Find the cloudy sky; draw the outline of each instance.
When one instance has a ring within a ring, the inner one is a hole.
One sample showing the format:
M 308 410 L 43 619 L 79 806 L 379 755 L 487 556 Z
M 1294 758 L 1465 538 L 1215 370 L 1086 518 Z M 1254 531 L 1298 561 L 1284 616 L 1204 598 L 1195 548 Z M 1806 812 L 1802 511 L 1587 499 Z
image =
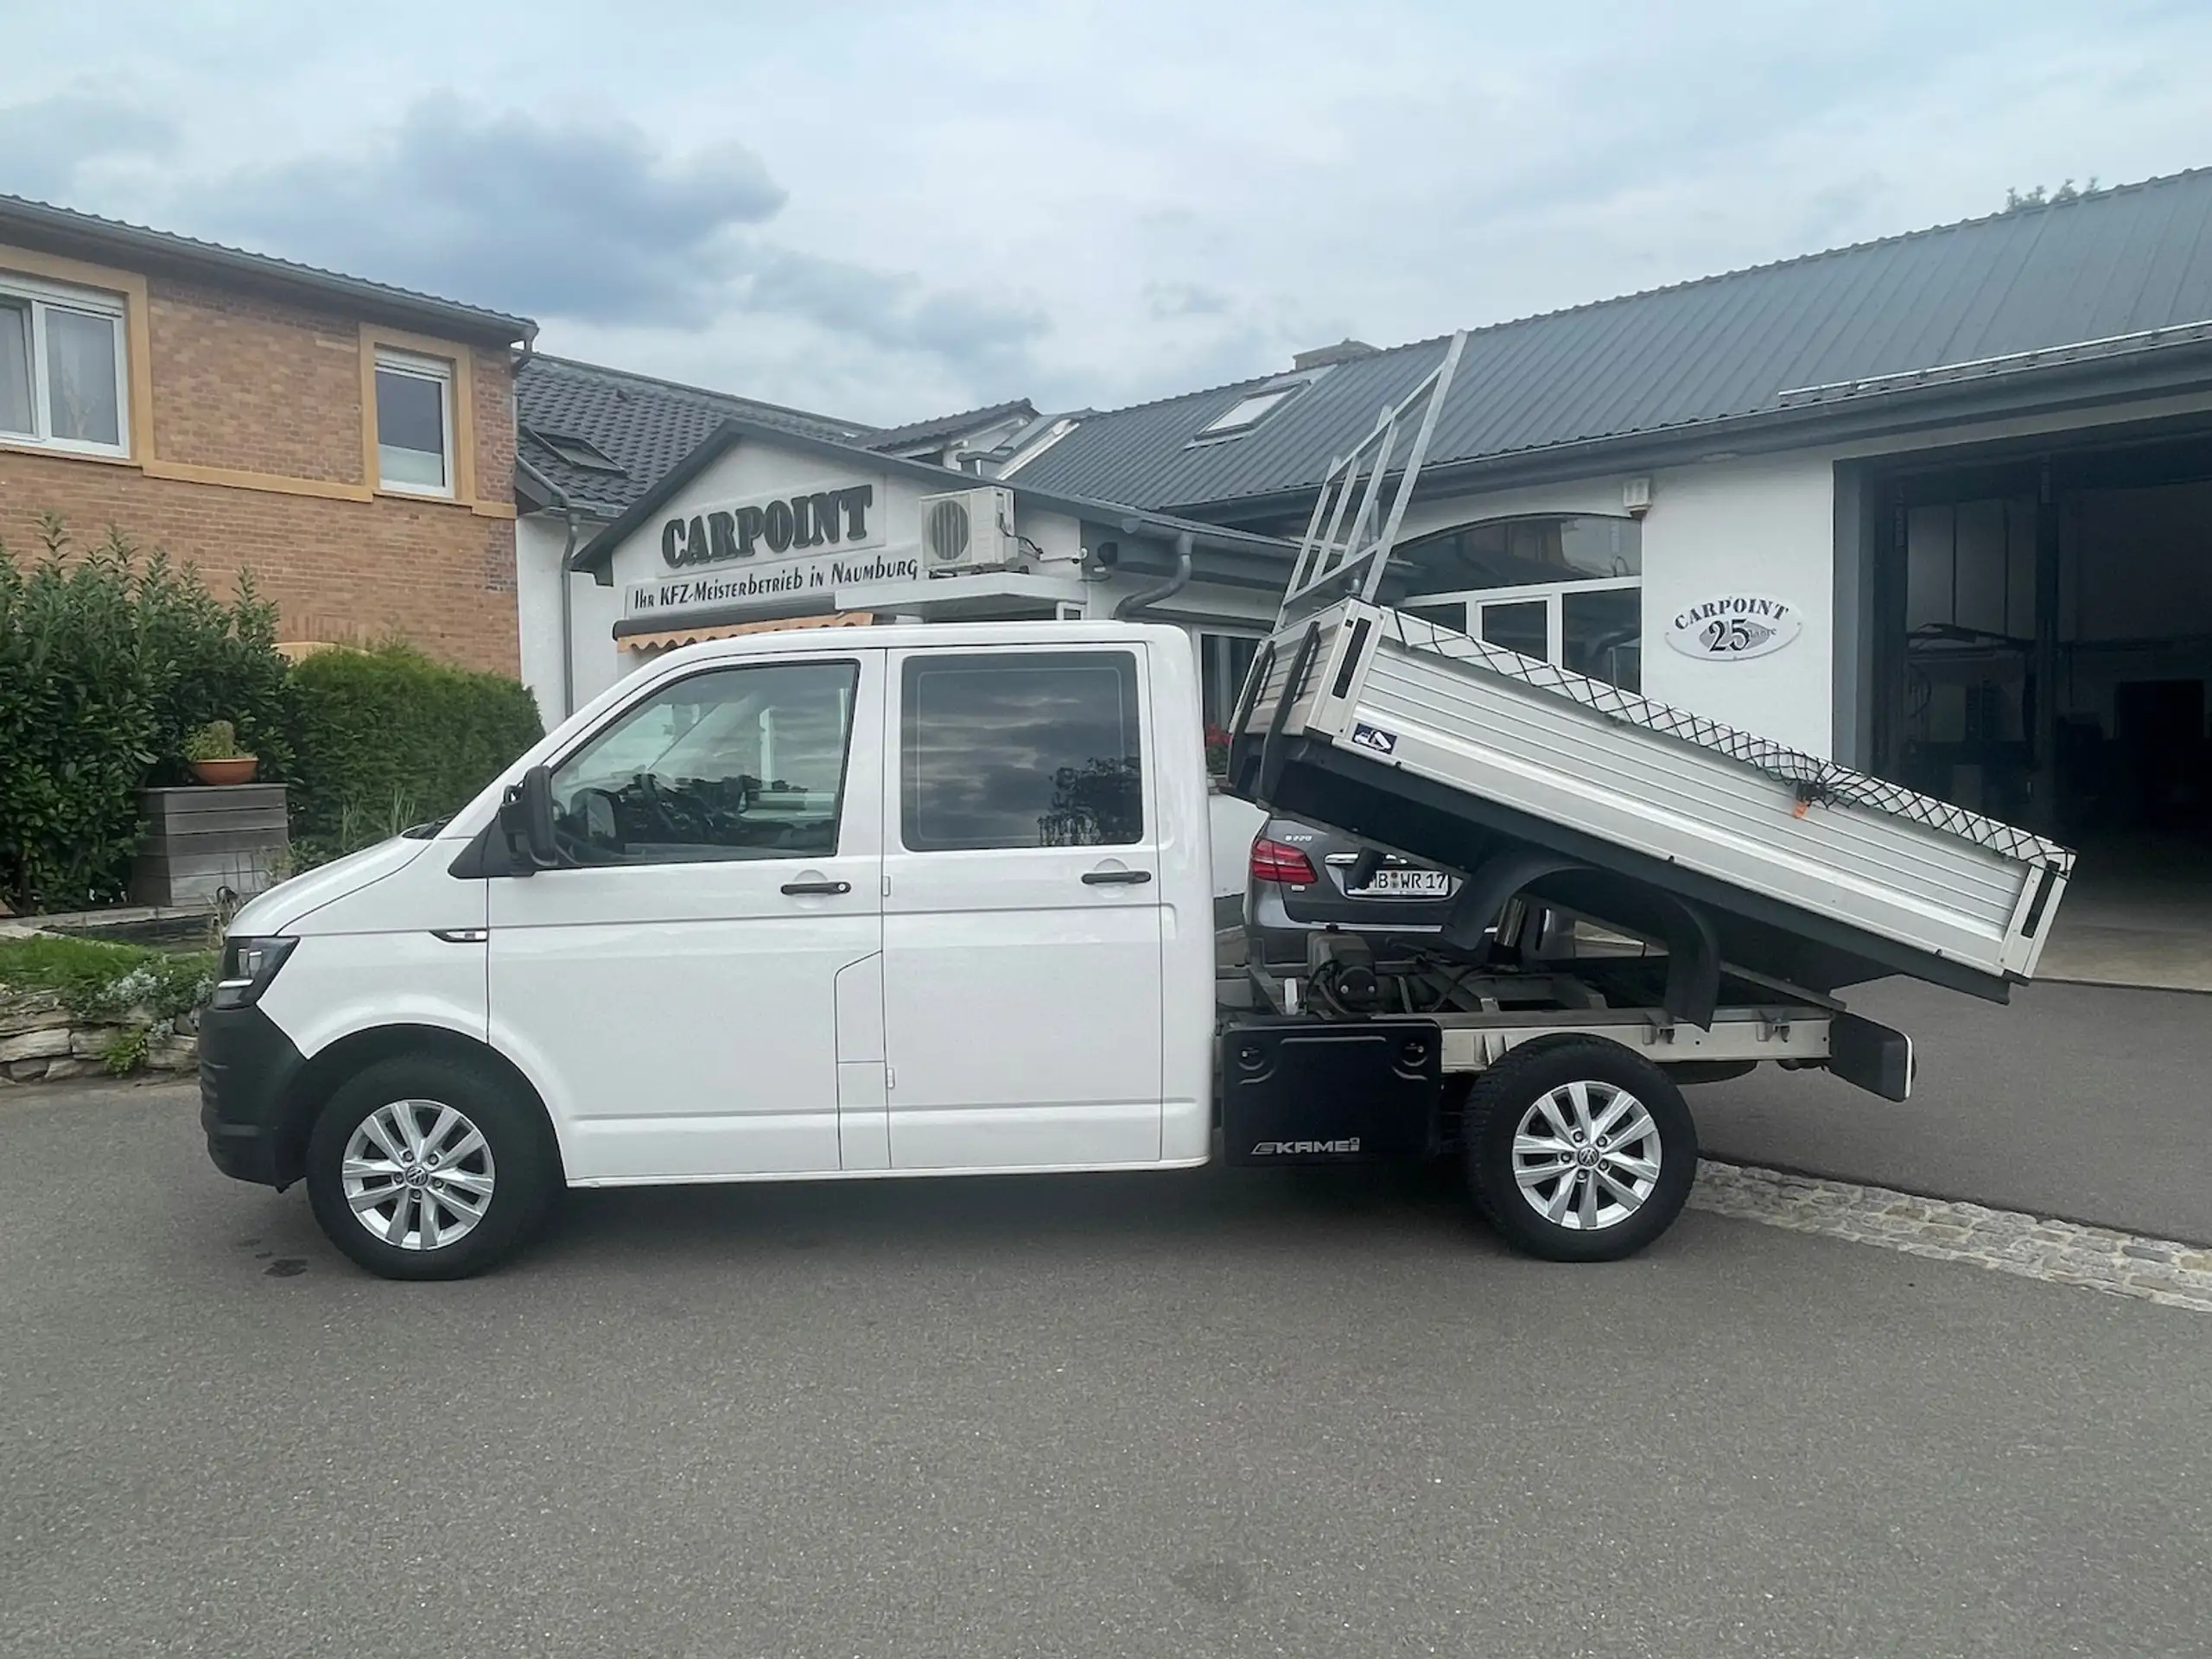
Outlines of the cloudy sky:
M 2197 0 L 1676 0 L 1676 4 L 1263 0 L 932 5 L 692 0 L 385 0 L 372 8 L 224 0 L 11 0 L 0 102 L 0 189 L 253 248 L 539 318 L 542 348 L 861 419 L 894 422 L 1023 394 L 1046 406 L 1110 406 L 1286 366 L 1292 351 L 1352 335 L 1384 345 L 1993 210 L 2011 187 L 2128 181 L 2212 162 L 2212 8 Z

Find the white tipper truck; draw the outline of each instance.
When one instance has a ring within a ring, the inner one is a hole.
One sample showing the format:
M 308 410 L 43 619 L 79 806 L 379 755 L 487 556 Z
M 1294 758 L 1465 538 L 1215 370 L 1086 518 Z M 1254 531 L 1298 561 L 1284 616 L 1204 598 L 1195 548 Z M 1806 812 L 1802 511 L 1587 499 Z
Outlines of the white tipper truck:
M 1305 976 L 1217 969 L 1205 761 L 1193 653 L 1182 630 L 1129 620 L 941 625 L 753 634 L 671 652 L 577 711 L 455 816 L 283 882 L 238 912 L 200 1033 L 202 1120 L 213 1162 L 239 1179 L 306 1188 L 325 1232 L 364 1268 L 395 1278 L 447 1278 L 485 1268 L 520 1245 L 566 1186 L 1106 1171 L 1421 1156 L 1460 1160 L 1472 1201 L 1516 1246 L 1559 1260 L 1614 1259 L 1643 1247 L 1679 1213 L 1695 1172 L 1696 1134 L 1680 1086 L 1770 1063 L 1827 1070 L 1891 1099 L 1910 1090 L 1910 1042 L 1842 1007 L 1840 988 L 1900 972 L 1997 998 L 2031 974 L 2072 861 L 2042 839 L 1433 626 L 1376 596 L 1456 346 L 1408 443 L 1388 410 L 1374 451 L 1333 472 L 1301 550 L 1281 625 L 1247 678 L 1227 783 L 1246 798 L 1452 869 L 1462 878 L 1451 922 L 1430 949 L 1383 961 L 1356 934 L 1317 934 Z

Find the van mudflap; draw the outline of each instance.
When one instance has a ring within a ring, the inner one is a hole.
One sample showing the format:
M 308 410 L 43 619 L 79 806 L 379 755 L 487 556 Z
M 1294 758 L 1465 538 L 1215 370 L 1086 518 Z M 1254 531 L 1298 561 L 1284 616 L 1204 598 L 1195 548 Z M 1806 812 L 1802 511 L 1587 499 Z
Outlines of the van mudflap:
M 1234 1165 L 1321 1164 L 1423 1155 L 1434 1145 L 1442 1079 L 1441 1031 L 1436 1021 L 1407 1017 L 1338 1023 L 1290 1019 L 1242 1022 L 1228 1027 L 1219 1039 L 1225 1160 Z

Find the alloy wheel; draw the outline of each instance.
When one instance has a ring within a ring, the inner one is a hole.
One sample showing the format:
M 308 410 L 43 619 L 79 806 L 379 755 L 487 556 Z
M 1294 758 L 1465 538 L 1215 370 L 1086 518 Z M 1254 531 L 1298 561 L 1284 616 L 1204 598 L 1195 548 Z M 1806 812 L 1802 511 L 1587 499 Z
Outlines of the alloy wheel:
M 1662 1162 L 1661 1135 L 1650 1113 L 1635 1095 L 1612 1084 L 1594 1080 L 1567 1083 L 1542 1095 L 1528 1109 L 1516 1129 L 1512 1147 L 1513 1178 L 1523 1200 L 1547 1221 L 1570 1230 L 1596 1231 L 1621 1224 L 1641 1209 L 1657 1185 Z
M 354 1217 L 372 1236 L 397 1249 L 428 1251 L 452 1245 L 473 1231 L 488 1210 L 497 1174 L 492 1151 L 482 1132 L 462 1112 L 437 1101 L 409 1099 L 382 1105 L 361 1121 L 346 1141 L 340 1172 L 343 1192 Z

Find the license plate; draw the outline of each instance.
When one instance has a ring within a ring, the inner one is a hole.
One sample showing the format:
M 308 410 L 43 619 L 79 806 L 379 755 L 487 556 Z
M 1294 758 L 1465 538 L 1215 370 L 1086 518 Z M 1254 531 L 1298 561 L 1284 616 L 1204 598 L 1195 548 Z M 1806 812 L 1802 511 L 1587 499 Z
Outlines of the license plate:
M 1445 896 L 1450 892 L 1451 876 L 1442 871 L 1382 868 L 1375 872 L 1368 886 L 1346 890 L 1351 896 Z

